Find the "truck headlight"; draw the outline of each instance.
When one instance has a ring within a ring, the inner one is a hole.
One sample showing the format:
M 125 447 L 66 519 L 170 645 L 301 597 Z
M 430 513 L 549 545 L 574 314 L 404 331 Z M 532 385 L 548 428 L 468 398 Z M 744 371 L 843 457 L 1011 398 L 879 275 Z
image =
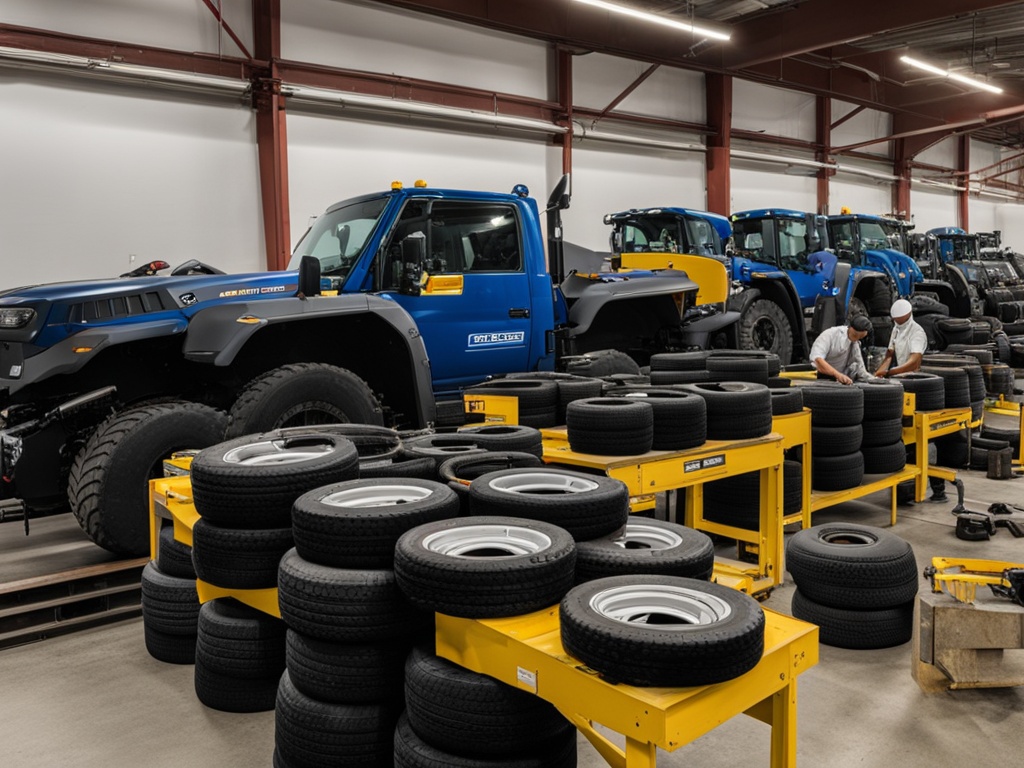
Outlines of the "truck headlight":
M 36 314 L 35 310 L 30 308 L 0 308 L 0 329 L 15 329 L 24 327 L 30 323 L 34 318 Z

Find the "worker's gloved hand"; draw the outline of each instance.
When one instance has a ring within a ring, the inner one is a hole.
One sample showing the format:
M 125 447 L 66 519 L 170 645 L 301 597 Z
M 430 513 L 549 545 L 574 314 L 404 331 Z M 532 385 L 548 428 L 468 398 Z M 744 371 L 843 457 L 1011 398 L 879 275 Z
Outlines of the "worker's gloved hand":
M 849 376 L 840 373 L 836 376 L 836 380 L 841 384 L 848 385 L 852 384 L 852 380 Z

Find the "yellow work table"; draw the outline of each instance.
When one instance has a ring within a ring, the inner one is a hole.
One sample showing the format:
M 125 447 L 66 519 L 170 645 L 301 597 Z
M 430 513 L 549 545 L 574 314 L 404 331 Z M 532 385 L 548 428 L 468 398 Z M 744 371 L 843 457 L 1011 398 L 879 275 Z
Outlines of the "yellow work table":
M 697 739 L 738 714 L 746 714 L 771 726 L 771 768 L 794 768 L 796 761 L 797 676 L 818 663 L 818 627 L 766 609 L 765 651 L 756 667 L 738 678 L 718 684 L 686 688 L 644 688 L 606 682 L 592 670 L 565 653 L 560 637 L 557 606 L 543 611 L 513 618 L 474 620 L 436 614 L 436 654 L 462 666 L 537 695 L 551 703 L 582 732 L 612 768 L 655 768 L 657 748 L 673 751 Z M 595 729 L 595 723 L 626 737 L 623 750 Z

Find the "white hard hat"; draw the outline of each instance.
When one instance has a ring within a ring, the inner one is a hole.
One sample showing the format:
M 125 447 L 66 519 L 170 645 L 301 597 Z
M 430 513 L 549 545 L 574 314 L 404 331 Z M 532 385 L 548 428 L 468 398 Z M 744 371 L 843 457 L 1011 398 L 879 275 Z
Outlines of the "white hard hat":
M 892 306 L 890 311 L 891 317 L 896 318 L 904 316 L 912 313 L 912 305 L 907 299 L 898 299 Z

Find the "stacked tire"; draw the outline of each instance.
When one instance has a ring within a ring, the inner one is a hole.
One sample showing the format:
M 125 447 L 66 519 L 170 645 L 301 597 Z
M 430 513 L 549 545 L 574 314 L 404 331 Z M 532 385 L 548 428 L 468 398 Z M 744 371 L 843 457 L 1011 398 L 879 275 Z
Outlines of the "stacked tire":
M 358 451 L 352 442 L 340 435 L 301 431 L 240 436 L 203 450 L 193 459 L 191 470 L 193 500 L 200 517 L 193 526 L 193 562 L 197 578 L 220 588 L 244 590 L 273 588 L 278 582 L 278 564 L 293 544 L 292 503 L 305 492 L 323 484 L 357 476 L 359 469 Z M 204 605 L 199 614 L 196 655 L 195 686 L 197 697 L 209 707 L 231 713 L 273 710 L 278 681 L 284 668 L 285 623 L 226 597 Z
M 162 530 L 160 536 L 160 556 L 157 562 L 150 562 L 144 567 L 141 578 L 141 603 L 145 645 L 149 655 L 160 661 L 175 664 L 193 664 L 195 660 L 198 625 L 199 603 L 194 573 L 190 578 L 185 571 L 171 571 L 165 549 L 175 545 L 164 543 L 168 537 L 173 543 L 172 529 L 168 527 Z M 172 559 L 171 566 L 180 561 Z M 186 565 L 191 570 L 191 562 Z
M 881 379 L 857 384 L 864 394 L 864 419 L 862 425 L 862 437 L 861 452 L 864 458 L 864 470 L 866 474 L 888 474 L 902 471 L 906 462 L 906 449 L 902 439 L 902 419 L 904 391 L 900 383 L 891 379 Z
M 890 532 L 877 528 L 849 523 L 831 523 L 806 529 L 795 534 L 787 544 L 787 568 L 797 588 L 793 595 L 791 608 L 792 616 L 819 625 L 822 644 L 849 649 L 876 649 L 900 645 L 910 640 L 913 628 L 914 602 L 918 589 L 918 576 L 915 556 L 909 544 Z
M 683 391 L 702 396 L 706 405 L 707 440 L 739 440 L 756 438 L 770 434 L 772 427 L 772 394 L 768 387 L 762 384 L 738 382 L 684 384 Z
M 915 412 L 923 412 L 941 410 L 946 407 L 944 381 L 940 376 L 929 373 L 918 372 L 894 375 L 891 379 L 899 382 L 905 391 L 915 395 Z
M 704 516 L 707 520 L 751 531 L 760 530 L 760 487 L 761 471 L 756 471 L 704 483 Z M 802 508 L 802 463 L 786 459 L 783 465 L 781 480 L 783 487 L 783 515 L 797 514 Z
M 701 446 L 707 439 L 707 408 L 703 398 L 694 394 L 667 388 L 645 387 L 629 387 L 616 395 L 629 400 L 648 404 L 652 408 L 653 428 L 651 449 L 667 451 L 683 450 Z M 578 413 L 573 413 L 573 422 L 579 418 Z
M 315 489 L 296 499 L 292 513 L 295 545 L 281 560 L 278 585 L 280 612 L 287 626 L 286 669 L 276 690 L 274 767 L 279 768 L 320 765 L 384 767 L 392 765 L 394 729 L 403 705 L 404 662 L 416 639 L 430 634 L 432 616 L 415 608 L 400 591 L 393 565 L 396 541 L 411 529 L 456 517 L 461 503 L 453 490 L 438 482 L 412 478 L 372 478 L 340 482 Z
M 861 483 L 864 473 L 864 458 L 860 450 L 863 436 L 864 389 L 830 382 L 818 382 L 803 388 L 804 404 L 811 409 L 811 446 L 812 488 L 823 491 L 835 491 L 855 487 Z

